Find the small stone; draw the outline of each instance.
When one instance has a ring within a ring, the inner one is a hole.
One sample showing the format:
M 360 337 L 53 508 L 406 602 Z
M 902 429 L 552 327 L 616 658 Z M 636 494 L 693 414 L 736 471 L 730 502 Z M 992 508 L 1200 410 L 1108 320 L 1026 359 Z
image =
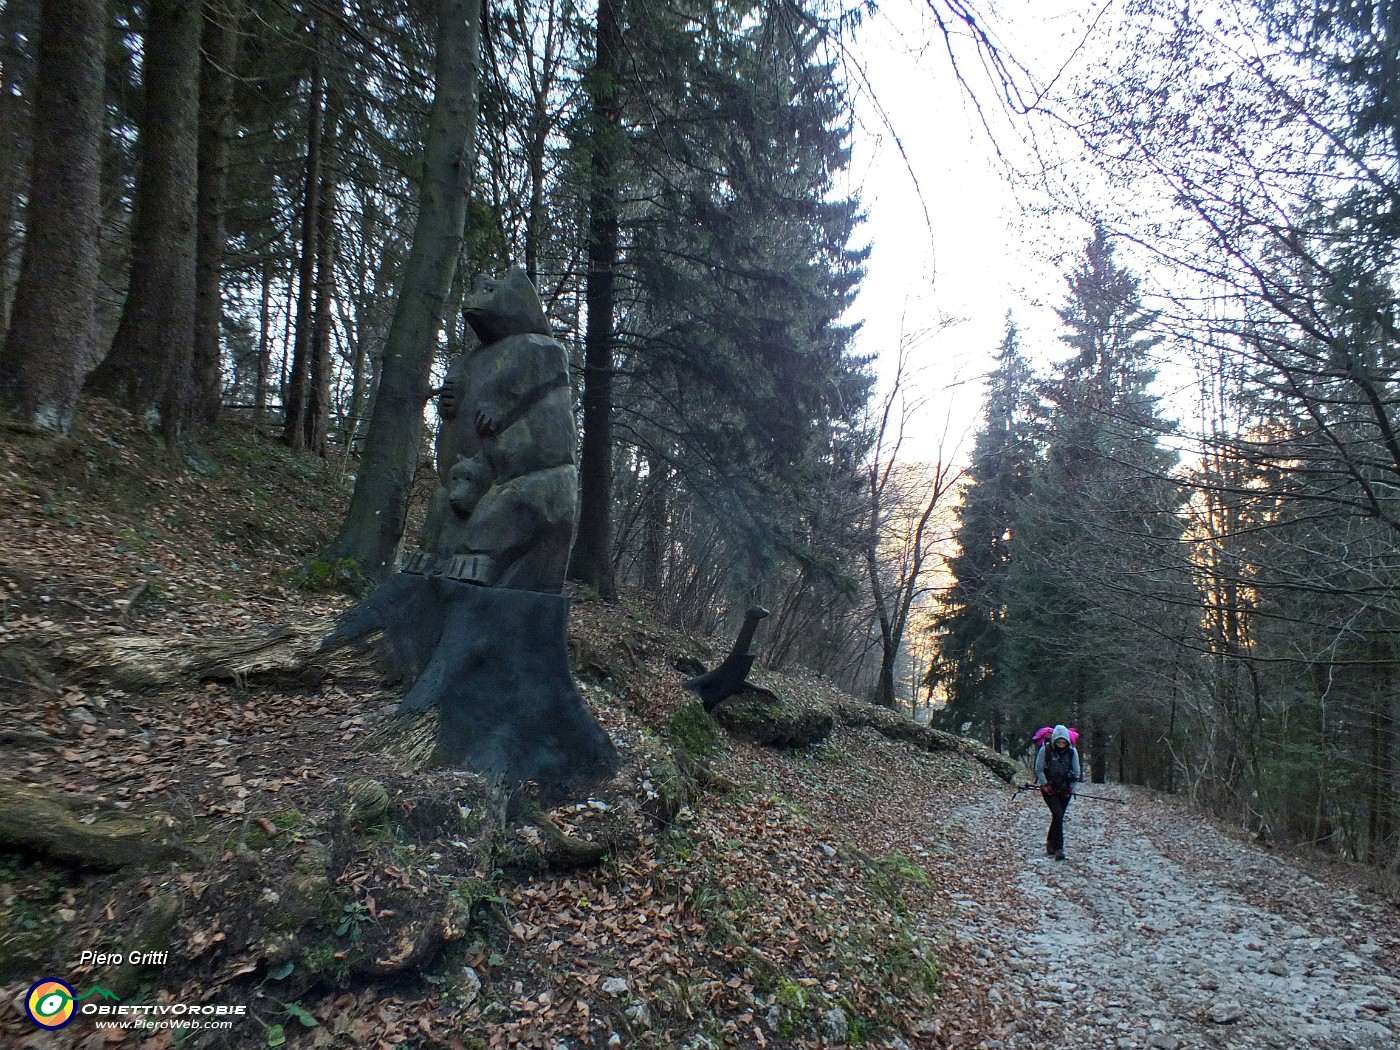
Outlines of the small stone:
M 629 989 L 628 983 L 624 978 L 618 977 L 610 977 L 603 981 L 601 987 L 602 991 L 613 996 L 619 996 L 625 994 Z
M 844 1044 L 848 1038 L 848 1020 L 844 1009 L 837 1007 L 828 1011 L 824 1016 L 824 1023 L 828 1038 L 838 1044 Z
M 1222 1001 L 1214 1004 L 1208 1009 L 1208 1015 L 1212 1022 L 1219 1025 L 1224 1025 L 1236 1023 L 1243 1017 L 1243 1008 L 1239 1003 L 1232 1001 Z
M 476 1001 L 480 993 L 482 985 L 481 979 L 473 967 L 468 966 L 463 968 L 460 986 L 457 990 L 456 994 L 462 1006 L 469 1006 Z
M 1270 974 L 1281 977 L 1288 975 L 1288 968 L 1280 962 L 1275 962 L 1268 965 L 1267 970 Z

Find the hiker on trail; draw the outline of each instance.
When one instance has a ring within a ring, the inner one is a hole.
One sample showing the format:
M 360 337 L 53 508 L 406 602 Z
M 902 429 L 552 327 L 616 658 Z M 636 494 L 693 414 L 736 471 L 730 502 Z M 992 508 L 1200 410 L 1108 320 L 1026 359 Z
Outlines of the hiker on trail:
M 1047 854 L 1064 861 L 1063 823 L 1066 810 L 1073 796 L 1073 785 L 1080 779 L 1080 764 L 1077 750 L 1073 744 L 1070 729 L 1058 723 L 1051 733 L 1049 742 L 1041 745 L 1037 752 L 1034 767 L 1036 782 L 1051 813 L 1051 821 L 1046 842 Z

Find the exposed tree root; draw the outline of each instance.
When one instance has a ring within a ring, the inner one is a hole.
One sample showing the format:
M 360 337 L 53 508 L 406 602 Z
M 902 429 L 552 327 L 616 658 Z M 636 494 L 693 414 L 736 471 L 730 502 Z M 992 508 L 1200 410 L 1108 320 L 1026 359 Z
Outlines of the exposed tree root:
M 94 806 L 79 806 L 80 801 L 43 787 L 0 781 L 0 841 L 42 854 L 62 863 L 97 868 L 119 868 L 132 863 L 154 861 L 181 850 L 167 839 L 171 821 L 162 815 L 143 816 Z

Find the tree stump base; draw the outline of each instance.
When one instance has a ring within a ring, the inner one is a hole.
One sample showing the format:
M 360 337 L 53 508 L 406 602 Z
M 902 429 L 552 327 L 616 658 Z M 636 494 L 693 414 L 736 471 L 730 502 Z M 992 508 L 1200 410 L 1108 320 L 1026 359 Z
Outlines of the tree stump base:
M 437 738 L 429 765 L 463 767 L 501 779 L 509 789 L 533 781 L 544 803 L 551 806 L 614 772 L 620 763 L 614 747 L 577 690 L 569 668 L 567 641 L 568 599 L 562 595 L 473 585 L 444 577 L 398 573 L 342 617 L 321 648 L 325 652 L 380 633 L 390 665 L 411 687 L 397 709 L 401 715 L 438 708 Z

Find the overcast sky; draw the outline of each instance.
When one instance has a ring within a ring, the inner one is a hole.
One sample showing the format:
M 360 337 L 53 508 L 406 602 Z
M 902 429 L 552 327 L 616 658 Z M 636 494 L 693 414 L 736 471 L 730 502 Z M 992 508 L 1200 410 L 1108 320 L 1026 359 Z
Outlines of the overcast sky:
M 881 376 L 888 382 L 902 339 L 910 347 L 923 403 L 904 459 L 933 459 L 947 429 L 947 452 L 960 445 L 964 455 L 980 416 L 982 379 L 1003 336 L 1008 309 L 1021 329 L 1023 350 L 1040 365 L 1063 356 L 1053 308 L 1062 302 L 1066 286 L 1053 254 L 1080 250 L 1089 230 L 1069 220 L 1051 221 L 1026 208 L 1036 203 L 1032 188 L 1009 179 L 996 149 L 1015 154 L 1020 148 L 1014 129 L 968 46 L 961 47 L 960 64 L 969 86 L 958 83 L 941 34 L 920 0 L 894 0 L 860 29 L 852 50 L 854 77 L 867 79 L 857 106 L 858 125 L 852 176 L 869 216 L 861 232 L 874 251 L 855 314 L 865 323 L 857 345 L 860 352 L 879 355 Z M 1093 13 L 1104 4 L 1008 0 L 998 5 L 994 31 L 1009 55 L 1044 79 L 1054 75 L 1086 35 Z M 981 101 L 981 115 L 968 87 Z

